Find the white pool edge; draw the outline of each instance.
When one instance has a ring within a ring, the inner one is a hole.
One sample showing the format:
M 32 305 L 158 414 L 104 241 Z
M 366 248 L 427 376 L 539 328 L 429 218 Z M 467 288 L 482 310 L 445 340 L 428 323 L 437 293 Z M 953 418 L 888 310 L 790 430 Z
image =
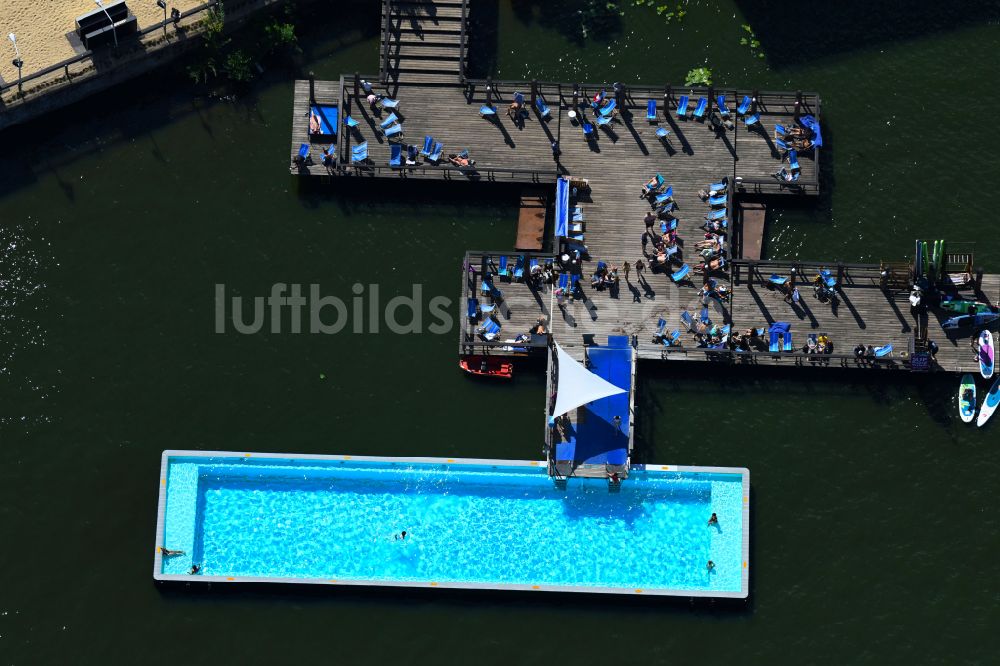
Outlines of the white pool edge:
M 740 467 L 691 466 L 652 464 L 631 466 L 636 470 L 680 472 L 740 474 L 742 478 L 743 505 L 742 510 L 742 574 L 740 591 L 680 590 L 663 588 L 643 589 L 591 586 L 538 585 L 420 581 L 387 581 L 367 579 L 331 579 L 234 576 L 210 576 L 162 573 L 162 557 L 158 546 L 163 543 L 168 466 L 170 457 L 213 457 L 372 462 L 387 462 L 476 465 L 482 466 L 537 467 L 545 468 L 545 461 L 465 458 L 368 456 L 183 450 L 163 450 L 161 457 L 153 578 L 157 581 L 223 583 L 263 583 L 361 586 L 408 588 L 439 588 L 477 590 L 504 590 L 534 592 L 567 592 L 605 594 L 747 599 L 749 592 L 749 536 L 750 486 L 749 469 Z

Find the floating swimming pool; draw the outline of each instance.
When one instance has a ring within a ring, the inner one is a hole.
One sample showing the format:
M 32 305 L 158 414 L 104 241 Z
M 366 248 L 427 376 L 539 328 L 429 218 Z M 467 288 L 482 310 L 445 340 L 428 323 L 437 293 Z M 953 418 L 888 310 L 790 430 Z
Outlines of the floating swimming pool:
M 571 478 L 563 490 L 556 487 L 542 462 L 530 461 L 289 455 L 219 452 L 167 451 L 163 452 L 156 546 L 183 553 L 164 557 L 157 548 L 153 571 L 156 580 L 295 583 L 534 590 L 746 598 L 749 590 L 749 471 L 741 468 L 634 466 L 618 492 L 610 492 L 606 480 Z M 718 515 L 718 525 L 707 525 L 712 512 Z

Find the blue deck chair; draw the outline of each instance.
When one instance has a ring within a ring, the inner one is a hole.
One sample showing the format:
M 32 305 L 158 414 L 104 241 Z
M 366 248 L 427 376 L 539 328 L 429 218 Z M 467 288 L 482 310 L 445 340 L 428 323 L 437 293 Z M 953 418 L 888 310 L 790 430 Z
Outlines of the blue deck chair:
M 696 118 L 703 118 L 707 109 L 708 105 L 708 99 L 705 97 L 701 97 L 698 101 L 697 105 L 692 115 Z
M 387 138 L 392 138 L 396 136 L 397 140 L 402 138 L 403 130 L 403 126 L 400 124 L 395 124 L 390 127 L 384 131 L 384 136 Z
M 606 126 L 612 123 L 612 118 L 608 116 L 598 116 L 595 120 L 597 126 Z
M 706 217 L 706 219 L 711 220 L 719 220 L 727 217 L 727 209 L 724 208 L 720 209 L 712 210 Z
M 360 122 L 349 116 L 345 116 L 344 122 L 347 129 L 350 130 L 358 126 Z
M 519 105 L 524 106 L 524 97 L 523 93 L 519 92 L 515 92 L 513 96 L 513 102 Z
M 496 107 L 491 105 L 484 104 L 480 108 L 479 112 L 482 117 L 491 117 L 496 116 Z
M 384 97 L 378 102 L 382 109 L 397 109 L 400 101 Z
M 499 265 L 497 271 L 497 275 L 501 277 L 510 277 L 510 270 L 508 266 L 508 258 L 506 255 L 502 255 L 499 261 Z
M 525 259 L 524 256 L 518 256 L 513 272 L 513 279 L 519 281 L 523 279 Z
M 676 110 L 676 114 L 678 118 L 686 119 L 687 115 L 687 111 L 688 103 L 689 99 L 687 95 L 682 95 L 679 99 L 678 105 Z
M 667 323 L 664 318 L 660 317 L 658 321 L 657 329 L 655 335 L 658 336 L 664 336 L 665 330 Z
M 351 159 L 352 163 L 368 161 L 368 143 L 367 141 L 352 148 L 352 152 Z
M 731 326 L 730 324 L 726 324 L 719 330 L 720 334 L 724 336 L 728 336 L 731 332 Z
M 774 135 L 776 139 L 784 137 L 785 133 L 785 128 L 781 125 L 775 124 Z
M 708 306 L 702 308 L 699 317 L 700 322 L 706 325 L 711 323 Z
M 471 323 L 475 323 L 478 319 L 478 307 L 479 303 L 477 298 L 469 297 L 467 300 L 467 315 Z
M 549 118 L 551 116 L 551 112 L 549 107 L 544 101 L 539 94 L 536 98 L 535 105 L 538 112 L 543 119 Z
M 490 316 L 495 311 L 497 307 L 496 302 L 491 304 L 483 304 L 479 306 L 479 311 L 485 316 Z
M 788 278 L 777 274 L 771 274 L 768 281 L 770 283 L 780 287 L 785 285 L 788 281 Z
M 587 140 L 592 140 L 594 136 L 595 132 L 594 125 L 590 123 L 584 122 L 582 125 L 582 129 L 584 136 Z
M 390 153 L 389 166 L 394 167 L 401 166 L 402 160 L 402 146 L 399 144 L 394 144 L 390 146 Z
M 814 333 L 810 333 L 807 337 L 807 343 L 809 347 L 814 348 L 818 345 L 818 335 Z
M 827 288 L 836 288 L 837 283 L 836 279 L 829 270 L 821 269 L 819 272 L 823 282 Z
M 676 346 L 681 334 L 679 329 L 676 329 L 670 333 L 669 336 L 664 337 L 663 342 L 665 346 Z
M 730 111 L 727 106 L 725 99 L 725 95 L 719 95 L 716 100 L 717 104 L 717 108 L 720 114 L 724 119 L 730 117 Z
M 443 144 L 437 142 L 434 146 L 431 153 L 427 155 L 426 159 L 431 162 L 436 162 L 440 160 L 443 149 Z
M 878 347 L 874 349 L 875 356 L 880 358 L 888 355 L 892 353 L 893 348 L 891 344 Z
M 616 99 L 609 99 L 599 110 L 599 115 L 605 117 L 610 117 L 615 110 L 617 106 Z
M 407 148 L 407 161 L 415 161 L 419 154 L 419 150 L 417 146 L 413 145 L 409 145 Z
M 669 186 L 666 191 L 660 194 L 656 195 L 654 202 L 656 204 L 663 204 L 672 199 L 672 186 Z
M 310 149 L 310 145 L 306 143 L 301 144 L 297 154 L 298 160 L 304 161 L 308 158 Z
M 492 291 L 493 287 L 492 282 L 492 277 L 484 276 L 481 283 L 481 293 L 484 295 L 489 295 Z
M 776 138 L 774 142 L 775 142 L 775 146 L 780 150 L 778 151 L 783 151 L 787 152 L 789 149 L 786 143 L 780 138 Z
M 572 209 L 572 218 L 571 218 L 573 222 L 581 222 L 584 220 L 584 216 L 582 207 L 577 206 Z
M 667 214 L 673 211 L 676 207 L 676 203 L 673 201 L 667 201 L 664 203 L 659 205 L 656 209 L 657 214 Z
M 567 289 L 569 284 L 569 273 L 561 273 L 559 277 L 558 283 L 558 287 L 563 289 Z
M 676 218 L 669 221 L 661 221 L 660 227 L 661 233 L 665 234 L 676 229 L 678 225 L 678 221 Z
M 738 107 L 737 112 L 738 115 L 745 115 L 749 110 L 751 106 L 753 101 L 751 97 L 747 95 L 745 95 L 742 100 Z
M 711 183 L 708 187 L 709 191 L 718 194 L 725 192 L 727 190 L 728 182 L 728 178 L 724 178 L 723 180 L 716 183 Z
M 689 265 L 685 263 L 681 267 L 681 268 L 671 274 L 671 278 L 674 283 L 678 283 L 684 280 L 687 276 L 690 271 Z
M 689 331 L 693 331 L 695 327 L 694 321 L 692 316 L 689 311 L 685 311 L 680 314 L 680 319 L 682 323 L 686 325 Z
M 432 135 L 425 135 L 423 147 L 419 152 L 419 154 L 425 156 L 430 154 L 432 147 L 434 143 Z
M 486 318 L 478 329 L 485 340 L 492 341 L 501 333 L 501 325 L 491 318 Z
M 531 258 L 529 262 L 529 276 L 533 275 L 533 269 L 539 265 L 538 259 L 536 258 Z
M 750 127 L 758 123 L 760 119 L 760 114 L 752 114 L 754 115 L 744 117 L 745 126 Z
M 398 121 L 398 117 L 395 113 L 391 113 L 389 116 L 380 123 L 380 127 L 383 131 Z
M 670 133 L 667 129 L 661 127 L 656 130 L 656 135 L 661 141 L 666 140 Z
M 719 206 L 725 206 L 727 203 L 727 196 L 724 194 L 720 194 L 709 198 L 709 202 L 710 206 L 714 207 Z
M 657 122 L 657 109 L 656 100 L 650 99 L 647 103 L 647 113 L 646 117 L 649 122 Z
M 792 171 L 796 171 L 800 170 L 800 166 L 797 157 L 797 153 L 794 149 L 788 152 L 788 158 L 790 167 Z

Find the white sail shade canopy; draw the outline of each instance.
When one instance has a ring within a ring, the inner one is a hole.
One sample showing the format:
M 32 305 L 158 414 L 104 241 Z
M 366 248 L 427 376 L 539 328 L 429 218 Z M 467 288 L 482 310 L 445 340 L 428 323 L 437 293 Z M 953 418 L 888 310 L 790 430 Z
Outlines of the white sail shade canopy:
M 557 398 L 556 403 L 552 417 L 558 417 L 582 405 L 613 395 L 627 392 L 588 370 L 585 366 L 575 360 L 556 343 L 558 365 Z

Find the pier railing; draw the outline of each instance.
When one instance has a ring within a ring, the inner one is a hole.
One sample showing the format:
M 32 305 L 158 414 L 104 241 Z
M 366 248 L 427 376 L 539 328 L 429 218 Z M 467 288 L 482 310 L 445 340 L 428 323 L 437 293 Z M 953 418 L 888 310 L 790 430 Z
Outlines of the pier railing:
M 468 0 L 462 0 L 460 43 L 459 58 L 460 56 L 459 67 L 459 80 L 461 84 L 465 82 L 466 61 L 467 49 L 467 33 L 468 11 Z

